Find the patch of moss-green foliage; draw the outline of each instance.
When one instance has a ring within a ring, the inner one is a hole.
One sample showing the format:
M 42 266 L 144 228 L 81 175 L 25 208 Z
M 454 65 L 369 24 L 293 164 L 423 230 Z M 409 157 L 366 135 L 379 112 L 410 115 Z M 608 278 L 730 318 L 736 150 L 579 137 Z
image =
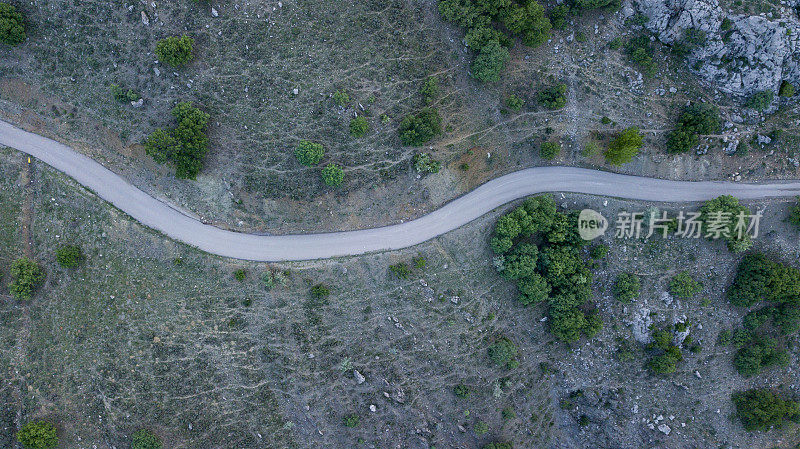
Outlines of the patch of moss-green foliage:
M 651 336 L 653 341 L 647 345 L 646 349 L 650 354 L 650 358 L 647 364 L 648 369 L 655 374 L 670 374 L 676 372 L 678 363 L 683 360 L 683 356 L 679 347 L 673 344 L 674 335 L 669 330 L 663 329 L 653 329 Z
M 576 212 L 563 213 L 558 211 L 552 196 L 543 195 L 526 199 L 522 205 L 503 215 L 497 221 L 489 244 L 496 255 L 495 266 L 503 277 L 516 283 L 519 293 L 519 301 L 524 304 L 547 303 L 550 332 L 558 339 L 565 342 L 574 342 L 584 335 L 592 337 L 601 329 L 602 323 L 596 312 L 587 312 L 593 309 L 590 303 L 592 275 L 583 259 L 583 248 L 586 243 L 578 234 Z
M 796 401 L 788 398 L 770 389 L 752 389 L 734 393 L 731 398 L 736 408 L 736 413 L 744 428 L 749 431 L 764 430 L 771 427 L 780 427 L 787 421 L 796 423 L 800 421 L 800 404 Z
M 425 108 L 415 115 L 407 115 L 401 122 L 399 128 L 399 135 L 402 144 L 408 146 L 420 146 L 428 142 L 438 135 L 442 133 L 441 123 L 442 121 L 436 109 L 430 108 Z
M 126 103 L 138 101 L 141 97 L 139 94 L 131 89 L 125 89 L 116 84 L 110 84 L 109 89 L 113 98 L 118 102 L 122 103 Z
M 562 148 L 558 143 L 554 142 L 547 141 L 540 144 L 540 156 L 544 159 L 551 160 L 557 157 L 560 153 Z
M 506 98 L 505 103 L 509 110 L 516 112 L 521 110 L 525 103 L 524 99 L 521 98 L 514 94 L 511 94 Z
M 132 435 L 131 449 L 161 449 L 163 446 L 161 441 L 158 436 L 145 429 L 140 429 Z
M 22 426 L 16 435 L 17 439 L 25 449 L 48 449 L 55 448 L 58 444 L 58 438 L 54 425 L 45 421 L 31 421 Z
M 13 46 L 21 43 L 26 39 L 26 34 L 23 16 L 17 10 L 14 6 L 4 2 L 0 2 L 0 42 Z
M 353 428 L 358 426 L 360 422 L 360 418 L 357 414 L 353 413 L 353 414 L 346 415 L 343 419 L 343 423 L 345 427 L 348 427 Z
M 730 251 L 736 253 L 743 252 L 752 247 L 752 240 L 748 232 L 751 212 L 747 207 L 741 204 L 738 199 L 730 195 L 724 195 L 706 202 L 700 208 L 700 220 L 703 225 L 703 234 L 710 239 L 724 239 Z
M 779 89 L 779 93 L 778 93 L 780 97 L 788 98 L 794 96 L 795 92 L 795 86 L 789 82 L 784 80 L 781 84 Z
M 9 286 L 9 290 L 12 295 L 18 299 L 25 300 L 31 299 L 36 289 L 40 286 L 44 279 L 45 275 L 43 270 L 38 263 L 26 257 L 22 257 L 14 261 L 11 266 L 10 272 L 12 281 Z
M 420 90 L 425 104 L 428 105 L 432 104 L 438 96 L 440 91 L 439 84 L 439 79 L 434 76 L 429 76 L 426 80 Z
M 567 87 L 565 83 L 560 83 L 544 88 L 537 93 L 537 101 L 543 106 L 548 109 L 555 110 L 565 107 L 567 99 L 566 95 Z
M 683 299 L 691 298 L 702 290 L 702 285 L 697 281 L 687 272 L 683 271 L 674 276 L 669 283 L 669 291 L 672 296 Z
M 774 99 L 775 95 L 772 90 L 764 90 L 753 93 L 747 100 L 744 104 L 744 106 L 753 109 L 757 111 L 762 112 L 768 108 L 772 103 Z
M 655 50 L 648 34 L 641 34 L 630 39 L 625 46 L 625 51 L 631 61 L 639 66 L 643 74 L 650 77 L 654 76 L 657 70 L 657 65 L 654 60 Z
M 415 171 L 419 173 L 438 173 L 441 167 L 441 163 L 437 160 L 433 159 L 431 155 L 427 153 L 418 153 L 414 155 L 413 160 L 412 160 Z
M 194 39 L 186 35 L 180 37 L 176 36 L 168 37 L 157 42 L 155 52 L 160 62 L 164 63 L 176 68 L 187 64 L 193 57 L 193 49 Z
M 177 120 L 177 126 L 172 129 L 158 129 L 154 132 L 144 141 L 145 151 L 158 163 L 170 162 L 176 170 L 175 174 L 176 178 L 195 179 L 203 167 L 208 148 L 208 139 L 206 135 L 206 127 L 210 116 L 188 102 L 180 102 L 173 108 L 172 114 Z
M 56 254 L 56 261 L 61 267 L 68 268 L 76 268 L 84 261 L 84 256 L 80 247 L 75 245 L 66 245 L 57 249 Z
M 621 273 L 617 278 L 615 284 L 614 282 L 613 291 L 614 297 L 618 300 L 625 303 L 629 303 L 640 295 L 640 280 L 635 274 L 629 273 Z
M 369 130 L 369 123 L 365 116 L 359 116 L 354 118 L 350 120 L 349 128 L 351 136 L 358 138 L 363 137 Z
M 685 153 L 699 144 L 699 135 L 716 134 L 721 130 L 719 111 L 715 106 L 705 103 L 692 103 L 683 109 L 680 115 L 675 129 L 669 132 L 667 136 L 667 153 Z
M 500 337 L 487 348 L 488 355 L 491 361 L 495 364 L 502 367 L 513 369 L 519 365 L 519 361 L 517 359 L 518 349 L 514 343 L 507 337 Z
M 299 144 L 294 153 L 297 161 L 306 166 L 313 166 L 318 164 L 324 156 L 324 149 L 323 145 L 318 143 L 302 140 Z
M 629 162 L 638 154 L 642 144 L 642 137 L 637 127 L 629 127 L 612 139 L 607 150 L 603 153 L 607 163 L 614 165 L 621 165 Z
M 483 82 L 497 82 L 510 56 L 507 48 L 513 44 L 513 36 L 519 37 L 525 45 L 533 47 L 539 46 L 549 38 L 551 24 L 544 11 L 543 6 L 534 0 L 527 0 L 520 2 L 505 0 L 439 0 L 438 9 L 444 19 L 465 29 L 467 44 L 476 54 L 471 66 L 472 76 Z
M 332 187 L 337 187 L 341 185 L 344 181 L 344 171 L 338 164 L 330 163 L 321 170 L 321 174 L 323 181 L 327 186 Z

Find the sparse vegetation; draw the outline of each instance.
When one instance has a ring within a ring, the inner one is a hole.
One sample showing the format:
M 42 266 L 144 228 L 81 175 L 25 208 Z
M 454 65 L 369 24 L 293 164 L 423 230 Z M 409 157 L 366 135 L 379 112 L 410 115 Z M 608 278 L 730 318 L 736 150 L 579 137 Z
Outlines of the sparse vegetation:
M 427 173 L 438 173 L 441 167 L 441 163 L 432 158 L 431 154 L 425 153 L 416 153 L 413 158 L 413 164 L 415 171 L 422 174 Z
M 433 103 L 439 95 L 440 90 L 439 85 L 439 80 L 436 76 L 432 76 L 427 78 L 419 92 L 422 94 L 424 103 L 427 105 L 429 105 Z
M 518 112 L 521 110 L 525 103 L 523 99 L 514 94 L 511 94 L 506 98 L 505 103 L 506 105 L 511 111 Z
M 772 103 L 774 99 L 775 93 L 771 90 L 765 90 L 756 92 L 749 97 L 745 103 L 744 106 L 755 110 L 761 112 L 765 111 Z
M 567 87 L 565 83 L 559 83 L 545 88 L 539 91 L 537 95 L 537 100 L 539 104 L 548 109 L 555 110 L 565 107 L 567 99 L 566 95 Z
M 161 449 L 163 446 L 161 441 L 158 436 L 145 429 L 140 429 L 132 435 L 131 449 Z
M 540 155 L 543 159 L 550 160 L 555 159 L 559 155 L 561 151 L 561 147 L 558 143 L 554 142 L 547 141 L 540 144 Z

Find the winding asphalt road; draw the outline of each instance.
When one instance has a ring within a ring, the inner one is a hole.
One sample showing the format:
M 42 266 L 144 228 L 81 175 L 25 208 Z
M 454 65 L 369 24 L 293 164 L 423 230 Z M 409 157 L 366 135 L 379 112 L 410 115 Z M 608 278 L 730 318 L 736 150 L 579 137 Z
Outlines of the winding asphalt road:
M 201 223 L 138 189 L 99 163 L 56 141 L 25 131 L 0 120 L 0 144 L 22 151 L 66 174 L 139 222 L 172 238 L 211 253 L 226 257 L 258 261 L 290 261 L 319 259 L 398 249 L 416 245 L 464 225 L 502 205 L 519 198 L 542 192 L 570 192 L 639 200 L 666 202 L 683 202 L 704 201 L 727 193 L 743 199 L 756 199 L 800 196 L 800 181 L 754 184 L 723 182 L 696 182 L 674 181 L 632 176 L 572 167 L 541 167 L 525 169 L 497 178 L 450 202 L 439 209 L 415 220 L 391 226 L 343 232 L 298 235 L 266 236 L 232 232 Z

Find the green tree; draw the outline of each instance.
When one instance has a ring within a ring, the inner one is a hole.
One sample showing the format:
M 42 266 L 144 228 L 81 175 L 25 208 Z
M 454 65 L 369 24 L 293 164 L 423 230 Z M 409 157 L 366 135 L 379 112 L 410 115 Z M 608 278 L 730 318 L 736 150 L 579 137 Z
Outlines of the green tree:
M 702 290 L 702 285 L 694 279 L 692 277 L 687 271 L 683 271 L 672 278 L 669 283 L 669 291 L 675 297 L 684 299 L 691 298 Z
M 775 93 L 771 90 L 765 90 L 756 92 L 750 96 L 744 105 L 749 108 L 753 109 L 757 111 L 762 112 L 768 108 L 772 103 L 774 99 Z
M 45 421 L 32 421 L 27 423 L 17 432 L 16 437 L 25 449 L 50 449 L 56 447 L 58 443 L 58 439 L 56 430 L 53 424 Z
M 318 143 L 302 140 L 299 144 L 295 151 L 295 158 L 302 164 L 308 166 L 313 166 L 318 164 L 324 156 L 324 149 L 322 145 Z
M 747 226 L 743 228 L 737 229 L 737 225 L 740 217 L 745 218 L 745 226 L 750 215 L 750 210 L 745 206 L 740 204 L 738 199 L 730 195 L 724 195 L 706 202 L 701 206 L 700 213 L 701 211 L 700 219 L 703 224 L 704 231 L 709 238 L 715 238 L 720 237 L 725 239 L 729 249 L 733 252 L 742 252 L 748 249 L 752 246 L 752 242 L 747 232 Z M 720 231 L 718 236 L 716 230 Z
M 537 95 L 537 101 L 543 106 L 549 109 L 554 110 L 563 108 L 566 104 L 567 99 L 566 95 L 567 87 L 565 83 L 559 83 L 545 88 L 539 91 Z
M 630 162 L 638 153 L 642 145 L 642 137 L 639 132 L 639 128 L 631 127 L 626 129 L 610 142 L 609 147 L 604 153 L 605 158 L 607 162 L 613 165 L 621 165 Z
M 540 155 L 543 159 L 550 160 L 554 159 L 559 155 L 561 151 L 561 147 L 558 143 L 552 142 L 547 141 L 542 143 L 540 147 Z
M 0 42 L 13 46 L 21 43 L 25 40 L 26 36 L 24 21 L 22 16 L 15 7 L 3 1 L 0 5 Z
M 83 262 L 84 256 L 80 247 L 73 245 L 66 245 L 57 249 L 56 256 L 57 263 L 64 268 L 76 268 Z
M 471 65 L 472 76 L 482 82 L 496 82 L 500 80 L 500 75 L 510 57 L 509 51 L 496 40 L 491 40 L 481 48 L 477 56 Z
M 628 303 L 638 297 L 640 292 L 640 282 L 638 276 L 631 273 L 621 273 L 617 278 L 613 288 L 614 297 L 618 300 L 622 302 Z
M 351 136 L 358 138 L 363 137 L 369 130 L 369 124 L 367 120 L 364 116 L 359 116 L 351 119 L 349 126 Z
M 431 155 L 427 153 L 418 153 L 414 155 L 412 160 L 415 171 L 419 173 L 438 173 L 441 167 L 441 163 L 437 160 L 433 159 Z
M 343 418 L 343 422 L 344 426 L 348 427 L 353 428 L 358 426 L 360 422 L 360 417 L 356 414 L 354 413 L 352 414 L 347 415 Z
M 509 339 L 505 337 L 501 337 L 488 347 L 488 355 L 491 361 L 497 365 L 509 368 L 514 368 L 519 363 L 516 359 L 518 352 L 516 345 Z
M 514 94 L 510 94 L 505 101 L 507 107 L 512 111 L 517 112 L 521 110 L 525 103 L 523 99 Z
M 796 202 L 789 207 L 789 214 L 787 218 L 787 221 L 792 224 L 800 230 L 800 197 L 796 197 Z
M 331 187 L 338 187 L 343 183 L 344 179 L 344 171 L 338 164 L 330 163 L 324 167 L 321 172 L 322 177 L 325 184 Z
M 752 389 L 734 393 L 731 398 L 736 407 L 737 415 L 747 431 L 763 430 L 772 427 L 781 427 L 785 421 L 799 422 L 800 418 L 800 404 L 793 400 L 786 399 L 774 391 L 767 389 Z
M 186 64 L 193 58 L 193 52 L 192 48 L 195 40 L 186 35 L 180 37 L 176 36 L 168 37 L 157 42 L 155 53 L 161 62 L 177 68 Z
M 161 449 L 163 446 L 161 441 L 158 436 L 145 429 L 140 429 L 132 435 L 131 449 Z
M 733 362 L 734 366 L 739 374 L 745 377 L 751 377 L 772 366 L 786 366 L 790 360 L 787 352 L 779 347 L 778 342 L 772 338 L 760 336 L 754 336 L 751 341 L 738 350 L 734 356 Z
M 176 169 L 176 177 L 186 179 L 194 179 L 202 169 L 207 151 L 208 141 L 205 132 L 209 116 L 188 102 L 180 102 L 172 109 L 172 114 L 177 120 L 177 126 L 171 130 L 158 129 L 154 132 L 144 141 L 145 151 L 158 163 L 170 162 Z
M 399 129 L 399 134 L 402 144 L 408 146 L 420 146 L 428 142 L 441 133 L 441 119 L 436 109 L 429 108 L 425 108 L 418 113 L 419 114 L 406 116 L 401 122 Z
M 423 100 L 426 105 L 432 104 L 439 95 L 439 82 L 438 78 L 434 76 L 431 76 L 426 79 L 420 91 L 423 97 Z
M 31 260 L 26 257 L 22 257 L 14 261 L 11 266 L 10 272 L 12 280 L 9 289 L 12 295 L 18 299 L 26 300 L 31 299 L 34 292 L 41 284 L 44 279 L 44 272 L 37 262 Z
M 789 82 L 784 80 L 781 84 L 779 90 L 779 96 L 787 98 L 794 96 L 795 92 L 795 86 Z

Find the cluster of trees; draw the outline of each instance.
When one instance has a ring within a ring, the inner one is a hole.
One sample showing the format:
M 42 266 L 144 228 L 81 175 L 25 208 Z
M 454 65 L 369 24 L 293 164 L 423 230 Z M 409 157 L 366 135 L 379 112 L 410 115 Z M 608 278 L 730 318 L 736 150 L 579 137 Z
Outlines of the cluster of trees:
M 160 62 L 164 63 L 176 68 L 185 65 L 193 58 L 193 49 L 194 39 L 186 35 L 180 36 L 175 36 L 168 37 L 157 42 L 155 52 Z
M 781 427 L 786 421 L 795 422 L 800 422 L 800 403 L 769 389 L 752 389 L 745 391 L 737 392 L 732 395 L 732 400 L 736 408 L 737 415 L 746 430 L 751 431 L 762 430 L 771 427 Z
M 700 219 L 704 225 L 704 233 L 711 231 L 710 224 L 720 217 L 728 217 L 729 219 L 725 225 L 720 228 L 725 230 L 720 235 L 726 242 L 728 248 L 731 252 L 738 253 L 744 252 L 752 247 L 752 240 L 747 231 L 749 220 L 750 210 L 745 206 L 740 203 L 738 199 L 730 195 L 724 195 L 708 201 L 703 204 L 700 209 Z M 736 229 L 739 222 L 738 218 L 742 213 L 745 217 L 744 228 Z M 716 237 L 712 233 L 709 238 Z
M 699 144 L 699 135 L 714 134 L 719 132 L 721 128 L 719 110 L 715 106 L 705 103 L 691 103 L 684 108 L 680 115 L 675 129 L 668 133 L 667 138 L 667 149 L 668 153 L 685 153 Z
M 602 322 L 590 303 L 592 275 L 582 257 L 582 249 L 586 243 L 578 234 L 575 212 L 565 214 L 558 211 L 552 196 L 544 195 L 526 199 L 523 204 L 499 218 L 490 241 L 490 245 L 495 254 L 495 266 L 503 277 L 515 282 L 519 291 L 519 301 L 525 305 L 545 302 L 548 306 L 548 322 L 551 333 L 558 339 L 565 342 L 574 342 L 584 335 L 592 338 L 602 327 Z
M 324 148 L 322 144 L 305 140 L 302 140 L 295 150 L 295 156 L 298 162 L 309 167 L 314 166 L 320 163 L 324 156 Z M 324 183 L 331 187 L 339 187 L 344 181 L 344 170 L 337 164 L 333 163 L 329 163 L 320 172 Z
M 173 108 L 172 114 L 177 120 L 177 127 L 170 129 L 158 129 L 154 132 L 144 141 L 145 151 L 158 163 L 171 163 L 176 171 L 176 177 L 184 179 L 195 179 L 203 167 L 208 148 L 208 140 L 206 134 L 206 128 L 210 116 L 188 102 L 180 102 Z
M 800 330 L 800 270 L 768 258 L 763 253 L 752 253 L 745 256 L 739 264 L 736 275 L 727 295 L 732 304 L 741 307 L 752 307 L 763 302 L 767 304 L 750 312 L 743 318 L 743 329 L 736 330 L 730 342 L 734 344 L 737 350 L 733 362 L 738 372 L 745 377 L 753 376 L 772 366 L 784 366 L 790 361 L 783 340 Z
M 24 21 L 22 16 L 15 7 L 3 1 L 0 5 L 0 42 L 13 46 L 21 43 L 25 40 L 26 36 Z
M 399 127 L 399 136 L 403 145 L 410 146 L 421 146 L 442 133 L 442 120 L 437 110 L 433 108 L 424 108 L 418 113 L 413 115 L 409 115 L 403 118 Z
M 643 73 L 648 76 L 654 76 L 658 67 L 654 60 L 655 50 L 648 34 L 641 34 L 630 39 L 625 46 L 625 51 L 632 62 L 638 65 Z
M 639 277 L 631 273 L 621 273 L 617 278 L 612 288 L 614 297 L 618 300 L 625 303 L 629 303 L 638 297 L 640 293 L 640 282 Z
M 653 329 L 651 333 L 652 338 L 652 342 L 647 345 L 646 350 L 652 355 L 647 364 L 648 369 L 655 374 L 670 374 L 676 372 L 677 368 L 677 364 L 683 360 L 683 356 L 680 347 L 673 343 L 674 337 L 673 333 L 665 329 Z
M 442 17 L 466 30 L 466 44 L 477 54 L 471 66 L 473 77 L 483 82 L 499 82 L 500 75 L 510 57 L 508 49 L 513 43 L 513 36 L 519 36 L 526 46 L 537 47 L 548 40 L 551 24 L 541 4 L 533 0 L 523 0 L 519 2 L 512 0 L 440 0 L 438 6 Z
M 566 95 L 567 87 L 565 83 L 560 83 L 544 88 L 537 93 L 537 100 L 539 104 L 548 109 L 555 110 L 565 107 L 567 99 Z

